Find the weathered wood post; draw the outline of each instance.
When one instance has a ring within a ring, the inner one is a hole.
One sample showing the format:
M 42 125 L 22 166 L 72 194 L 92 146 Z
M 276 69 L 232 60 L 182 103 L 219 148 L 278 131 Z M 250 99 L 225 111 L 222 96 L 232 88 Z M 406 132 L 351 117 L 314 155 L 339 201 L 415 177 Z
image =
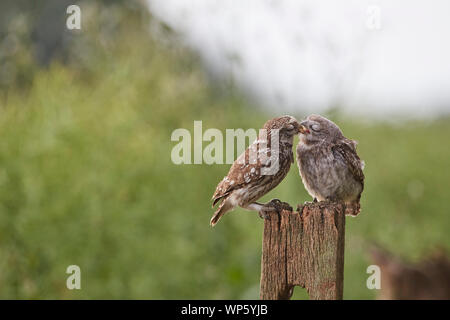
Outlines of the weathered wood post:
M 260 299 L 290 299 L 294 286 L 300 286 L 307 289 L 310 299 L 343 299 L 343 276 L 345 232 L 345 205 L 338 203 L 309 203 L 299 207 L 297 212 L 284 210 L 279 214 L 275 212 L 270 213 L 270 220 L 265 220 L 264 226 L 260 292 Z

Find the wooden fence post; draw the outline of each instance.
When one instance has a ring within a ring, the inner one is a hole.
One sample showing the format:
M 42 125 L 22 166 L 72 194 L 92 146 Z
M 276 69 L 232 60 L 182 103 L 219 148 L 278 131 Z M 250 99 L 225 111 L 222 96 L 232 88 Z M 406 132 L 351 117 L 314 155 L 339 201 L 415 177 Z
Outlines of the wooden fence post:
M 279 214 L 275 212 L 270 213 L 270 220 L 265 220 L 264 226 L 260 292 L 260 299 L 290 299 L 294 286 L 300 286 L 307 289 L 310 299 L 343 299 L 343 278 L 345 231 L 345 205 L 340 203 L 320 202 L 318 203 L 308 203 L 303 206 L 299 206 L 299 211 L 290 211 L 284 210 Z

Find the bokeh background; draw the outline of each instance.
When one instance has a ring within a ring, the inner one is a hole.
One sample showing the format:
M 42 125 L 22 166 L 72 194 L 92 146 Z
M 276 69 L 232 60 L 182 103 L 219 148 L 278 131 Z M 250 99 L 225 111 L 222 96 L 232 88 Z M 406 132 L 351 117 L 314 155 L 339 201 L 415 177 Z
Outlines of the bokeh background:
M 339 123 L 346 136 L 359 141 L 358 152 L 365 161 L 366 186 L 362 198 L 362 213 L 356 218 L 347 218 L 344 299 L 373 299 L 377 291 L 366 288 L 367 268 L 372 262 L 367 249 L 373 242 L 408 260 L 416 261 L 438 247 L 448 250 L 450 243 L 449 191 L 450 187 L 450 95 L 448 4 L 439 0 L 427 5 L 425 1 L 367 2 L 344 1 L 338 5 L 327 1 L 250 1 L 244 5 L 234 1 L 128 1 L 4 0 L 0 2 L 0 299 L 257 299 L 259 295 L 260 261 L 263 221 L 256 215 L 239 209 L 225 217 L 213 230 L 208 223 L 213 212 L 209 201 L 217 183 L 227 172 L 230 165 L 173 165 L 171 133 L 179 127 L 193 131 L 193 120 L 202 120 L 205 128 L 260 128 L 268 118 L 288 113 L 301 118 L 315 111 Z M 286 179 L 262 200 L 277 197 L 294 205 L 310 200 L 294 166 Z M 77 3 L 81 9 L 82 30 L 66 29 L 66 7 Z M 81 290 L 66 289 L 66 267 L 74 264 L 81 267 Z M 308 298 L 303 289 L 295 288 L 295 299 Z M 380 8 L 381 25 L 371 21 Z

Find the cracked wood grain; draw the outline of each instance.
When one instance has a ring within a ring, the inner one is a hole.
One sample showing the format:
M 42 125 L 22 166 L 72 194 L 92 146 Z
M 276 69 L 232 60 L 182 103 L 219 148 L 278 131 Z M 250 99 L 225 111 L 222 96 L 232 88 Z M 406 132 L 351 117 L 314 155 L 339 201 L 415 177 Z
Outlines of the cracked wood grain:
M 306 288 L 310 298 L 315 300 L 319 299 L 330 300 L 343 299 L 343 278 L 345 231 L 345 206 L 341 203 L 318 203 L 308 203 L 303 206 L 299 206 L 299 211 L 290 211 L 284 210 L 279 214 L 275 212 L 270 212 L 270 220 L 266 219 L 264 224 L 260 295 L 260 299 L 290 299 L 294 286 L 300 286 Z

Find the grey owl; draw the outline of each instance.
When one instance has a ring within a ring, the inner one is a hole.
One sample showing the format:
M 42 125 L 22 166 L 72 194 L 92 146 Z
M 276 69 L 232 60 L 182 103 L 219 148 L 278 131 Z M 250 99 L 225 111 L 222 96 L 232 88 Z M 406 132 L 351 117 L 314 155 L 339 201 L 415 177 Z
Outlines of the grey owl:
M 296 119 L 290 116 L 283 116 L 266 121 L 263 127 L 266 131 L 259 134 L 258 138 L 235 160 L 228 173 L 218 185 L 212 198 L 213 206 L 222 201 L 214 214 L 210 222 L 211 226 L 214 226 L 224 214 L 239 206 L 245 209 L 259 212 L 261 217 L 267 218 L 267 211 L 278 211 L 289 206 L 287 203 L 281 203 L 277 198 L 265 204 L 255 202 L 274 188 L 282 181 L 287 174 L 294 160 L 292 149 L 294 136 L 298 134 L 300 125 Z M 274 155 L 273 161 L 277 162 L 278 166 L 276 171 L 269 174 L 262 174 L 264 169 L 272 166 L 273 163 L 267 159 L 262 161 L 260 153 Z M 271 144 L 271 137 L 276 131 L 278 134 L 278 157 L 273 150 L 277 150 Z M 248 161 L 254 153 L 259 154 L 255 162 Z
M 299 135 L 300 139 L 297 149 L 297 162 L 301 178 L 306 189 L 315 201 L 341 201 L 346 203 L 346 213 L 355 216 L 360 212 L 360 199 L 364 186 L 364 175 L 363 173 L 364 163 L 359 157 L 356 152 L 356 141 L 347 139 L 337 125 L 331 121 L 319 115 L 311 115 L 300 123 Z

